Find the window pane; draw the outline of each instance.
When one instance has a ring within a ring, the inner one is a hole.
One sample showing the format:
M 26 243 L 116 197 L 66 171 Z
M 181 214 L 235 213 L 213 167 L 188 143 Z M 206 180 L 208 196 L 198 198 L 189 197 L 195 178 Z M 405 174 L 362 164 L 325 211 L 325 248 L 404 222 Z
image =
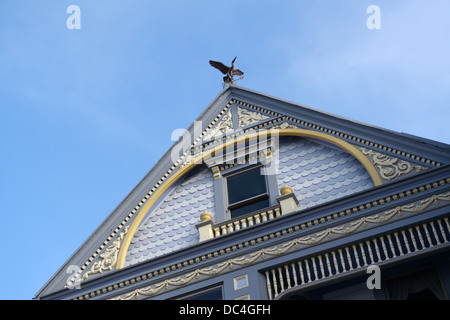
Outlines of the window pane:
M 258 168 L 242 172 L 242 173 L 228 177 L 227 180 L 228 201 L 229 205 L 252 197 L 266 193 L 266 183 L 265 176 L 261 174 L 261 170 L 258 166 Z
M 230 210 L 231 219 L 257 210 L 265 208 L 269 206 L 269 200 L 266 198 L 261 200 L 253 202 L 249 204 L 244 205 L 237 208 L 233 209 Z

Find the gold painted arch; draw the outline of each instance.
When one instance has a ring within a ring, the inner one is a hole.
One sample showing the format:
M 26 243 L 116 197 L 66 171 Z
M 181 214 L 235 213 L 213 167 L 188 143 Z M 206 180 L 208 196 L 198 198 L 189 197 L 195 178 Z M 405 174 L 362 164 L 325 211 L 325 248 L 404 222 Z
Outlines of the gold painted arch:
M 261 131 L 257 131 L 243 135 L 219 145 L 201 154 L 195 159 L 183 166 L 163 183 L 155 192 L 144 205 L 132 223 L 124 239 L 119 252 L 116 264 L 116 269 L 123 268 L 127 251 L 137 229 L 148 212 L 161 196 L 177 181 L 183 176 L 194 168 L 200 163 L 214 156 L 217 152 L 221 152 L 239 143 L 243 142 L 247 139 L 251 140 L 259 137 Z M 339 147 L 352 155 L 362 164 L 369 174 L 375 186 L 381 185 L 382 181 L 378 172 L 374 166 L 362 152 L 347 142 L 333 136 L 320 132 L 304 129 L 269 129 L 264 132 L 264 137 L 278 134 L 278 136 L 294 136 L 318 139 L 332 144 Z

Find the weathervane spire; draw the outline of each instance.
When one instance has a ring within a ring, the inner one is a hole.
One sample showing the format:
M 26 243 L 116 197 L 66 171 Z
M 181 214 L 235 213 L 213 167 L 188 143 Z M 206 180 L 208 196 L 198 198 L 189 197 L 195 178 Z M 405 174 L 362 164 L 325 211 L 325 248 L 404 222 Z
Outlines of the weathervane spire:
M 220 71 L 225 75 L 223 78 L 224 83 L 223 84 L 224 86 L 228 84 L 228 83 L 235 84 L 234 76 L 240 76 L 240 78 L 236 80 L 238 80 L 243 79 L 243 75 L 244 73 L 239 69 L 235 69 L 234 66 L 235 60 L 238 58 L 236 57 L 232 60 L 231 67 L 227 66 L 220 62 L 211 60 L 210 59 L 209 64 Z

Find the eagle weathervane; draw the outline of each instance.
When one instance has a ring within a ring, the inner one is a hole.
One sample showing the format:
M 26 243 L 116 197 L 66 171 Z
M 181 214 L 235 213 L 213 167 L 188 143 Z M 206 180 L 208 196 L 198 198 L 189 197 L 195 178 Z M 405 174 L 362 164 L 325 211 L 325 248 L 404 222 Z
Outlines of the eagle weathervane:
M 227 85 L 228 83 L 235 84 L 234 76 L 240 76 L 240 78 L 236 80 L 238 80 L 243 79 L 243 75 L 244 73 L 239 69 L 235 69 L 234 67 L 234 63 L 237 58 L 236 56 L 232 61 L 232 63 L 230 67 L 227 66 L 220 62 L 211 60 L 210 59 L 209 64 L 217 69 L 226 75 L 223 78 L 223 82 L 224 80 L 223 86 Z

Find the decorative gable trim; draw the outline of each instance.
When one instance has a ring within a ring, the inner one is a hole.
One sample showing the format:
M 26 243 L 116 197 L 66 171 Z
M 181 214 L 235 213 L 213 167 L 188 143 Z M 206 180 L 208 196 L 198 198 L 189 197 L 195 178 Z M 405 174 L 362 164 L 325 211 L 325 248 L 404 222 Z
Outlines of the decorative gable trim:
M 208 130 L 206 135 L 204 135 L 203 139 L 209 140 L 217 136 L 221 136 L 225 135 L 231 131 L 232 131 L 234 127 L 232 119 L 232 115 L 231 110 L 228 110 L 222 117 L 215 127 Z
M 254 125 L 258 122 L 258 125 L 247 128 L 244 132 L 251 130 L 256 130 L 262 128 L 286 129 L 295 128 L 302 128 L 315 130 L 338 137 L 352 143 L 354 143 L 376 149 L 382 152 L 388 152 L 396 155 L 400 157 L 411 159 L 413 161 L 421 162 L 426 165 L 430 165 L 436 167 L 440 167 L 442 163 L 416 155 L 391 147 L 387 146 L 339 131 L 319 125 L 300 119 L 285 115 L 260 107 L 236 99 L 232 99 L 227 106 L 228 107 L 234 104 L 251 109 L 256 111 L 241 111 L 243 115 L 242 120 L 239 124 Z M 233 130 L 232 134 L 239 134 L 238 130 Z M 270 116 L 276 117 L 274 119 L 270 119 Z M 281 122 L 281 124 L 275 125 L 273 124 Z M 239 125 L 240 129 L 245 125 Z M 239 107 L 238 107 L 239 110 L 245 110 Z M 271 121 L 263 121 L 268 119 Z
M 394 157 L 390 157 L 384 154 L 363 148 L 359 148 L 363 154 L 371 158 L 372 161 L 378 170 L 383 180 L 390 181 L 405 175 L 413 171 L 418 173 L 422 171 L 428 170 L 428 168 L 419 165 L 415 165 L 403 160 Z
M 108 271 L 113 270 L 117 261 L 117 257 L 123 240 L 129 229 L 128 225 L 124 230 L 124 231 L 120 233 L 119 237 L 114 240 L 113 244 L 108 247 L 104 253 L 100 255 L 100 259 L 95 262 L 89 271 L 86 272 L 81 279 L 81 282 L 89 278 L 93 274 L 102 273 Z
M 242 128 L 268 119 L 270 117 L 268 116 L 254 111 L 250 111 L 244 108 L 242 108 L 238 107 L 238 111 L 239 127 Z
M 377 170 L 376 174 L 381 176 L 384 181 L 389 181 L 412 172 L 420 172 L 428 168 L 420 165 L 416 165 L 402 159 L 387 155 L 380 152 L 385 152 L 406 159 L 435 167 L 440 167 L 442 163 L 364 139 L 301 119 L 279 113 L 233 98 L 228 103 L 222 110 L 194 141 L 191 146 L 198 151 L 218 144 L 222 145 L 228 141 L 232 141 L 238 137 L 262 128 L 269 129 L 281 129 L 281 131 L 292 129 L 303 130 L 320 133 L 347 143 L 352 146 L 357 145 L 360 149 L 356 151 L 365 157 Z M 79 278 L 86 280 L 92 275 L 97 274 L 111 270 L 120 264 L 109 264 L 111 248 L 115 248 L 116 241 L 123 242 L 123 233 L 129 231 L 128 227 L 135 221 L 136 217 L 150 198 L 154 196 L 169 179 L 174 183 L 174 173 L 185 172 L 185 168 L 191 168 L 189 152 L 185 152 L 161 177 L 139 202 L 123 219 L 105 240 L 80 268 L 78 272 L 67 283 L 72 283 Z M 233 123 L 233 117 L 231 107 L 235 103 L 238 114 L 238 129 Z M 203 142 L 217 135 L 225 135 L 225 138 L 217 141 Z M 360 146 L 372 148 L 368 150 Z M 113 254 L 114 260 L 118 257 Z M 87 268 L 92 264 L 91 269 Z
M 281 116 L 279 119 L 273 120 L 277 122 L 285 121 L 280 124 L 273 127 L 280 129 L 297 128 L 306 128 L 319 131 L 328 134 L 332 135 L 345 140 L 351 143 L 354 143 L 377 149 L 378 149 L 382 152 L 387 152 L 416 161 L 424 163 L 424 164 L 439 167 L 443 164 L 442 163 L 406 152 L 390 147 L 385 146 L 377 143 L 348 134 L 328 128 L 318 125 L 299 119 L 287 116 Z M 262 124 L 265 126 L 267 124 Z

